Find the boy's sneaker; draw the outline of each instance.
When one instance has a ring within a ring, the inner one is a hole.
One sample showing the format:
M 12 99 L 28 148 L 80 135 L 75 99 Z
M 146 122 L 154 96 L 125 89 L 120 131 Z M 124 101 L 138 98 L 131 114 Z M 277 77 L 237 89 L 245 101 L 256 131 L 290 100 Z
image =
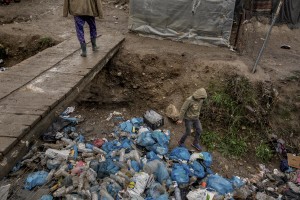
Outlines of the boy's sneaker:
M 178 145 L 179 147 L 183 147 L 186 148 L 185 144 L 180 142 L 181 141 L 178 141 Z
M 198 144 L 196 144 L 192 143 L 192 146 L 199 151 L 202 151 L 202 149 L 200 145 Z

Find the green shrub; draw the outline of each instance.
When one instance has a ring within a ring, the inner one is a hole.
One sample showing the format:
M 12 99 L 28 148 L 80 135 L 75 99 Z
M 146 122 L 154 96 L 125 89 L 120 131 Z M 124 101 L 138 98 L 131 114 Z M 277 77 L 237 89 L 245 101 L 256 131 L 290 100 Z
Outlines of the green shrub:
M 244 155 L 247 151 L 247 147 L 246 138 L 239 137 L 239 136 L 233 133 L 223 137 L 220 143 L 219 150 L 223 155 L 230 156 L 235 156 L 239 157 Z
M 270 148 L 267 144 L 263 143 L 261 143 L 256 149 L 256 154 L 257 158 L 259 158 L 262 162 L 266 162 L 270 161 L 271 157 L 272 159 L 273 154 L 272 150 Z
M 205 132 L 201 134 L 201 143 L 205 145 L 209 151 L 210 151 L 214 150 L 219 143 L 220 142 L 220 138 L 219 134 L 218 134 L 215 132 Z
M 38 44 L 42 47 L 50 47 L 55 45 L 55 41 L 50 37 L 43 37 L 38 40 Z

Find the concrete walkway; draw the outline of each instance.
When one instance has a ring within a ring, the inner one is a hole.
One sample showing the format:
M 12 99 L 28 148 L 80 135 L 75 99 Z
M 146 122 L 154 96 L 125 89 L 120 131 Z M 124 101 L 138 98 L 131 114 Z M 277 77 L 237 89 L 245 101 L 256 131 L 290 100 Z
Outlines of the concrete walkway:
M 31 143 L 50 125 L 59 112 L 71 103 L 84 88 L 106 64 L 117 51 L 120 47 L 124 39 L 124 36 L 112 35 L 103 35 L 96 40 L 100 49 L 96 52 L 92 52 L 91 48 L 88 44 L 88 54 L 86 58 L 81 57 L 78 40 L 75 38 L 61 43 L 54 47 L 49 48 L 3 72 L 0 75 L 0 179 L 5 176 L 14 165 L 26 152 Z

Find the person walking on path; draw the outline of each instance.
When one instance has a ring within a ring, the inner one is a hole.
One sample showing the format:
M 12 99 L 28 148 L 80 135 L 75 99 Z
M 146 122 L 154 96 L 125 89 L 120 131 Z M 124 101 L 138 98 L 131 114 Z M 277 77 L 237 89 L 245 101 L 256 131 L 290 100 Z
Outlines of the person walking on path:
M 79 40 L 81 48 L 82 51 L 81 56 L 86 57 L 87 54 L 85 38 L 84 37 L 84 25 L 86 21 L 89 26 L 90 30 L 90 37 L 92 45 L 92 50 L 95 51 L 98 49 L 96 42 L 97 32 L 95 20 L 95 17 L 103 18 L 102 4 L 101 0 L 64 0 L 63 15 L 65 18 L 69 14 L 74 16 L 76 31 L 78 40 Z
M 202 150 L 200 144 L 199 146 L 199 141 L 201 130 L 201 124 L 199 118 L 201 109 L 204 99 L 208 98 L 207 97 L 207 94 L 205 88 L 201 88 L 194 92 L 192 96 L 188 97 L 182 106 L 180 112 L 179 121 L 178 119 L 177 124 L 181 124 L 184 119 L 186 131 L 185 132 L 178 143 L 179 146 L 184 147 L 185 147 L 184 143 L 186 139 L 191 133 L 192 126 L 195 130 L 195 134 L 194 141 L 191 145 L 199 151 L 201 151 Z

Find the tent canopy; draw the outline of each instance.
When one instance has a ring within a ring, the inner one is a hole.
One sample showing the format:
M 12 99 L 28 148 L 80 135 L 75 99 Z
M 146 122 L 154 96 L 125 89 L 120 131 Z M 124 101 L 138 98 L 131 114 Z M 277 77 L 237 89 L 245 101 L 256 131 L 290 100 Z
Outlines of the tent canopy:
M 235 0 L 130 0 L 130 6 L 129 29 L 136 32 L 147 35 L 151 35 L 157 37 L 163 37 L 170 38 L 174 40 L 185 40 L 191 43 L 201 44 L 206 43 L 229 46 L 229 42 L 233 20 Z

